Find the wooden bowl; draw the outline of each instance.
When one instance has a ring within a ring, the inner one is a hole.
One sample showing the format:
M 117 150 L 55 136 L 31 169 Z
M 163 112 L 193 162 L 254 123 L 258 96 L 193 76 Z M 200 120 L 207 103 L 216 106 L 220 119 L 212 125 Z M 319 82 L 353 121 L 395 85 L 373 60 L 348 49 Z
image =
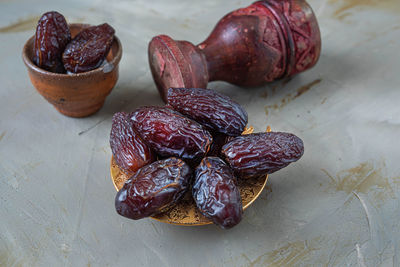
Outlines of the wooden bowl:
M 108 63 L 90 71 L 76 74 L 62 74 L 50 72 L 40 68 L 33 63 L 33 48 L 35 36 L 32 36 L 26 43 L 23 49 L 22 57 L 27 68 L 30 79 L 33 85 L 41 95 L 61 113 L 67 116 L 74 117 L 84 117 L 95 113 L 103 106 L 105 99 L 114 87 L 118 79 L 118 75 L 119 71 L 118 67 L 122 54 L 122 47 L 119 40 L 115 35 L 110 51 L 107 55 L 106 59 Z M 82 29 L 91 26 L 87 24 L 69 24 L 72 38 Z
M 212 221 L 200 213 L 189 191 L 182 200 L 172 209 L 164 213 L 149 218 L 151 218 L 166 223 L 170 224 L 188 226 L 196 226 L 212 224 Z M 238 185 L 242 199 L 243 209 L 247 208 L 256 200 L 263 190 L 266 185 L 268 179 L 268 175 L 244 180 L 238 178 Z M 130 177 L 117 165 L 113 157 L 112 156 L 110 169 L 112 181 L 116 190 L 119 191 Z M 253 132 L 253 128 L 251 126 L 242 133 L 244 134 L 248 134 Z

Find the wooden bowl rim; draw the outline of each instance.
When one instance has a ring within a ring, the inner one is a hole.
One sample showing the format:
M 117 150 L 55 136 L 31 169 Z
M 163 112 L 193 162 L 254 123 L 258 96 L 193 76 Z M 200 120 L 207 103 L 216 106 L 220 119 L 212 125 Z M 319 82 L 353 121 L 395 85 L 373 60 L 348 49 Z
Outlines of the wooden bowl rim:
M 56 73 L 45 70 L 37 66 L 28 55 L 29 55 L 28 49 L 32 46 L 34 41 L 35 35 L 34 35 L 28 39 L 25 44 L 23 48 L 22 57 L 25 64 L 29 69 L 36 72 L 46 76 L 50 76 L 57 79 L 70 79 L 81 78 L 98 74 L 99 73 L 108 73 L 104 72 L 105 64 L 95 69 L 85 72 L 68 74 L 62 73 Z M 120 41 L 118 37 L 114 35 L 113 45 L 115 43 L 117 46 L 117 52 L 109 63 L 114 66 L 114 67 L 118 65 L 122 56 L 122 46 Z M 85 28 L 93 25 L 81 23 L 70 23 L 69 26 L 70 28 L 74 27 Z

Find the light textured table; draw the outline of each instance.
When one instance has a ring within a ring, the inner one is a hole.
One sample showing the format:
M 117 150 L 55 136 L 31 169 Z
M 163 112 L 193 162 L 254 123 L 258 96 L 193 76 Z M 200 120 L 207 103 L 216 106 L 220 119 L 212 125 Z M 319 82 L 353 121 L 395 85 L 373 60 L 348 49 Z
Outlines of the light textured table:
M 400 2 L 396 0 L 379 1 L 375 0 L 364 1 L 350 0 L 310 1 L 319 21 L 323 41 L 321 59 L 313 69 L 295 77 L 286 83 L 281 81 L 262 88 L 244 89 L 218 82 L 208 85 L 238 100 L 248 111 L 250 124 L 262 132 L 270 124 L 273 130 L 293 132 L 305 141 L 305 154 L 300 161 L 270 176 L 267 188 L 260 197 L 245 213 L 242 223 L 227 232 L 214 226 L 196 227 L 182 227 L 164 224 L 150 219 L 134 221 L 118 216 L 114 209 L 115 191 L 109 176 L 110 151 L 108 142 L 112 115 L 119 110 L 130 111 L 141 105 L 162 105 L 150 74 L 147 59 L 147 45 L 152 36 L 165 33 L 176 39 L 185 39 L 197 43 L 204 40 L 215 24 L 223 15 L 234 9 L 249 5 L 250 1 L 213 1 L 209 0 L 183 1 L 104 1 L 30 1 L 26 0 L 14 1 L 0 0 L 0 266 L 287 266 L 399 266 L 400 177 Z M 120 69 L 120 79 L 100 112 L 88 118 L 74 119 L 61 115 L 37 93 L 31 84 L 21 58 L 22 45 L 33 34 L 38 17 L 48 10 L 56 10 L 64 14 L 69 22 L 82 22 L 96 24 L 107 22 L 115 28 L 124 48 Z

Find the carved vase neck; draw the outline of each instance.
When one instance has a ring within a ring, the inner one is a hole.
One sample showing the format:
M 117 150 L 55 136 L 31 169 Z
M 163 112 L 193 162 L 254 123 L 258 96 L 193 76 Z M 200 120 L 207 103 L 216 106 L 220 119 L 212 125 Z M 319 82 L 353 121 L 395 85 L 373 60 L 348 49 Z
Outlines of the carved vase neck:
M 187 41 L 176 41 L 165 35 L 156 36 L 149 44 L 149 59 L 153 77 L 164 100 L 166 90 L 171 87 L 191 87 L 206 88 L 208 82 L 219 80 L 242 86 L 259 86 L 272 81 L 304 71 L 314 66 L 319 57 L 321 44 L 319 28 L 315 17 L 309 5 L 304 0 L 266 0 L 256 2 L 247 7 L 233 11 L 222 18 L 206 40 L 197 46 Z

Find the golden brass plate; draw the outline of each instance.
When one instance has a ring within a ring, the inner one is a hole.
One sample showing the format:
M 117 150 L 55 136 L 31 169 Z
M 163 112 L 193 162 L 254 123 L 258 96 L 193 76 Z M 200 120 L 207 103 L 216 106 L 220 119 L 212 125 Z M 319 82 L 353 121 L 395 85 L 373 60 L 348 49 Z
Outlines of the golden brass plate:
M 182 200 L 172 209 L 162 214 L 150 217 L 161 222 L 178 225 L 191 226 L 197 226 L 211 224 L 211 221 L 200 213 L 195 204 L 189 191 Z M 238 184 L 244 209 L 250 206 L 257 198 L 263 190 L 268 180 L 268 175 L 260 177 L 244 180 L 239 179 Z M 111 161 L 111 166 L 110 170 L 113 183 L 117 191 L 119 191 L 130 177 L 120 169 L 112 156 Z M 249 126 L 242 134 L 248 134 L 253 132 L 253 128 Z

